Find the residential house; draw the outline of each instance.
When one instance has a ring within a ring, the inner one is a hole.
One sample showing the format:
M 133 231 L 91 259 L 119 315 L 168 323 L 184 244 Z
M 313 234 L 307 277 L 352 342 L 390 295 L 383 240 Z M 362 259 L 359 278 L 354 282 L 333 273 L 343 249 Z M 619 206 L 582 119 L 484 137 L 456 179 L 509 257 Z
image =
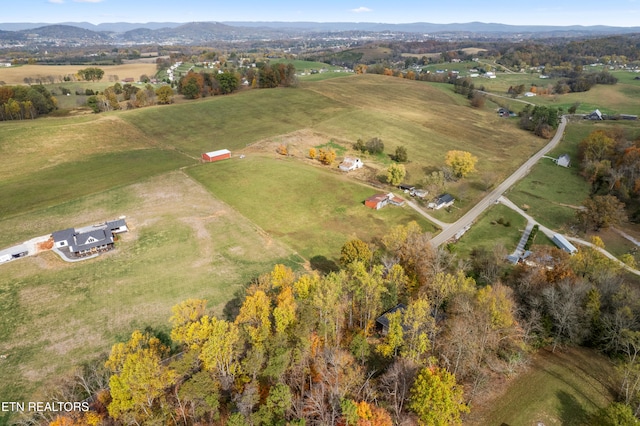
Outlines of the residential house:
M 454 197 L 449 194 L 443 194 L 438 197 L 432 202 L 428 204 L 428 207 L 436 210 L 453 205 L 455 200 Z
M 338 167 L 342 171 L 346 172 L 358 169 L 363 167 L 363 163 L 359 158 L 345 157 Z
M 383 335 L 387 335 L 389 330 L 389 315 L 399 311 L 399 312 L 403 312 L 406 310 L 406 306 L 401 303 L 388 310 L 376 319 L 375 323 L 376 329 L 379 333 Z
M 564 167 L 570 167 L 570 163 L 571 159 L 569 155 L 567 154 L 563 154 L 555 161 L 557 165 Z
M 73 228 L 57 231 L 52 234 L 55 248 L 59 249 L 67 253 L 73 257 L 81 257 L 94 254 L 101 252 L 110 250 L 114 248 L 114 234 L 128 231 L 124 217 L 120 219 L 106 222 L 102 224 L 84 228 L 77 230 Z
M 404 205 L 405 201 L 401 198 L 396 196 L 392 193 L 380 193 L 366 199 L 364 204 L 368 207 L 373 209 L 378 210 L 389 204 L 400 206 Z

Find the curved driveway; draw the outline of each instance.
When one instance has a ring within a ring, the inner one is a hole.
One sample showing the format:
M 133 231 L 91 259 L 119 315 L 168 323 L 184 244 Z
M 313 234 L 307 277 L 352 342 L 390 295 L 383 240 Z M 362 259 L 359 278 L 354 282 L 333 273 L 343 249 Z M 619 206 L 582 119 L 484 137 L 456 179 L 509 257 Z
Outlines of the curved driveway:
M 443 228 L 442 232 L 436 236 L 431 240 L 431 244 L 435 247 L 439 246 L 455 236 L 457 232 L 470 225 L 476 220 L 476 218 L 490 206 L 498 201 L 499 197 L 508 189 L 529 172 L 532 166 L 536 164 L 544 155 L 557 146 L 562 138 L 567 122 L 566 117 L 563 116 L 555 135 L 548 144 L 530 158 L 519 168 L 479 202 L 457 221 Z

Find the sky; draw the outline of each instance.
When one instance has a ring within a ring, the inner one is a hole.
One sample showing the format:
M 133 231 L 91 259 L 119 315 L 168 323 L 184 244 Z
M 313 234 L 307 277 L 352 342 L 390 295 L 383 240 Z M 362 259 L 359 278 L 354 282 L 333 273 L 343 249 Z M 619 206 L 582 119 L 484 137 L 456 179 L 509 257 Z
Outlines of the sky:
M 441 23 L 464 23 L 473 21 L 519 25 L 604 25 L 625 27 L 640 26 L 640 0 L 535 0 L 514 2 L 495 0 L 401 0 L 397 2 L 388 0 L 244 0 L 240 1 L 198 0 L 58 0 L 1 0 L 0 22 L 36 22 L 40 23 L 85 22 L 96 24 L 107 22 L 175 22 L 212 21 L 287 21 L 407 23 L 418 22 Z

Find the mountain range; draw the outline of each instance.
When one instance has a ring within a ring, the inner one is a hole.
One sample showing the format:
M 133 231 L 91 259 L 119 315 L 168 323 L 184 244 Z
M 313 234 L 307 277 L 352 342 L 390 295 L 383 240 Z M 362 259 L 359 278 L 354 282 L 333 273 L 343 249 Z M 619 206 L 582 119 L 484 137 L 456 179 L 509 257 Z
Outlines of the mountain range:
M 404 34 L 412 38 L 425 36 L 450 35 L 455 34 L 474 37 L 489 37 L 500 38 L 509 37 L 532 38 L 561 37 L 583 37 L 618 34 L 640 33 L 640 27 L 580 26 L 511 25 L 479 22 L 439 24 L 421 22 L 401 24 L 351 22 L 235 22 L 194 22 L 188 23 L 166 22 L 132 23 L 123 22 L 95 24 L 84 22 L 68 22 L 56 24 L 36 23 L 0 23 L 0 40 L 8 41 L 16 43 L 58 40 L 84 44 L 153 43 L 199 43 L 218 40 L 234 41 L 243 40 L 286 39 L 314 34 L 374 33 L 385 34 Z

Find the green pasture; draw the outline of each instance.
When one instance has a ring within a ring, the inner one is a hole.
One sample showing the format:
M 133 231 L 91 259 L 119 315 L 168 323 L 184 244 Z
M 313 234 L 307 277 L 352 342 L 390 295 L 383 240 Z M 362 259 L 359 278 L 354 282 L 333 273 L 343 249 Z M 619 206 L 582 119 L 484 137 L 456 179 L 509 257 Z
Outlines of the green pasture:
M 313 61 L 297 60 L 293 60 L 281 58 L 276 59 L 270 59 L 269 62 L 271 64 L 278 64 L 280 63 L 291 64 L 295 65 L 296 73 L 306 72 L 304 73 L 309 73 L 313 70 L 327 69 L 332 71 L 335 70 L 340 70 L 344 68 L 342 67 L 332 65 L 322 62 Z
M 530 368 L 512 381 L 500 395 L 476 410 L 472 405 L 470 418 L 464 423 L 472 425 L 530 425 L 543 424 L 547 426 L 562 425 L 580 425 L 589 424 L 589 416 L 599 409 L 614 401 L 616 387 L 614 381 L 616 374 L 610 360 L 592 350 L 581 348 L 569 348 L 566 352 L 559 350 L 554 353 L 547 349 L 543 349 L 533 357 Z
M 145 178 L 190 164 L 192 160 L 175 151 L 152 149 L 143 149 L 94 155 L 84 160 L 70 163 L 64 163 L 40 170 L 35 170 L 25 176 L 3 179 L 0 183 L 0 217 L 8 217 L 34 210 L 44 208 L 80 197 L 96 193 L 116 187 L 133 183 Z
M 583 177 L 579 175 L 578 165 L 574 164 L 569 168 L 557 166 L 552 160 L 543 158 L 531 171 L 527 176 L 523 179 L 511 190 L 505 195 L 512 201 L 522 208 L 528 205 L 527 212 L 543 225 L 555 230 L 565 230 L 574 222 L 576 210 L 589 195 L 590 187 Z
M 462 258 L 468 258 L 470 253 L 475 249 L 481 248 L 491 251 L 498 246 L 503 246 L 507 254 L 512 253 L 516 248 L 521 238 L 527 224 L 527 220 L 516 212 L 501 204 L 492 207 L 484 213 L 462 237 L 455 245 L 455 251 L 458 256 Z
M 262 139 L 287 133 L 303 128 L 311 127 L 320 122 L 345 111 L 349 107 L 312 91 L 289 88 L 287 89 L 263 89 L 251 90 L 229 96 L 221 96 L 169 106 L 160 106 L 152 108 L 143 108 L 122 114 L 121 118 L 140 130 L 147 138 L 172 146 L 195 157 L 199 157 L 201 153 L 224 148 L 235 150 L 244 148 L 248 145 Z
M 625 71 L 610 71 L 618 79 L 618 83 L 614 85 L 596 85 L 586 92 L 572 93 L 561 95 L 554 94 L 531 97 L 519 97 L 519 99 L 539 105 L 561 108 L 566 112 L 573 104 L 579 104 L 576 112 L 580 114 L 589 113 L 596 109 L 608 114 L 625 114 L 640 115 L 640 80 L 634 80 L 638 74 Z M 487 91 L 505 96 L 509 87 L 524 84 L 527 90 L 534 85 L 540 88 L 553 87 L 559 79 L 540 79 L 538 74 L 521 73 L 513 74 L 499 72 L 496 79 L 490 79 L 478 78 L 473 80 L 476 87 L 484 86 Z M 499 99 L 503 102 L 508 100 Z M 508 105 L 517 104 L 513 102 Z
M 169 331 L 168 320 L 173 305 L 187 298 L 206 298 L 210 309 L 223 316 L 227 302 L 235 297 L 237 292 L 260 274 L 269 271 L 275 263 L 284 263 L 296 269 L 302 261 L 277 241 L 272 241 L 246 219 L 215 199 L 200 186 L 180 172 L 172 172 L 98 194 L 80 198 L 48 209 L 22 215 L 23 227 L 44 220 L 51 231 L 70 226 L 83 226 L 126 214 L 130 232 L 121 235 L 115 250 L 97 258 L 75 263 L 65 263 L 51 251 L 2 265 L 0 276 L 0 353 L 8 355 L 0 364 L 0 401 L 39 400 L 54 378 L 68 374 L 73 367 L 107 353 L 115 342 L 126 340 L 133 330 L 149 327 L 165 333 Z M 0 235 L 11 234 L 18 221 L 4 218 L 0 220 Z
M 326 259 L 334 261 L 339 257 L 340 248 L 350 238 L 359 238 L 365 241 L 373 241 L 380 238 L 394 226 L 416 220 L 426 232 L 436 232 L 435 228 L 408 206 L 401 207 L 389 206 L 377 211 L 364 207 L 364 200 L 381 191 L 357 183 L 335 170 L 331 171 L 322 166 L 309 166 L 295 159 L 273 158 L 257 155 L 248 155 L 242 159 L 236 158 L 226 161 L 189 168 L 188 174 L 201 183 L 217 197 L 230 205 L 271 235 L 286 243 L 314 264 L 317 259 Z

